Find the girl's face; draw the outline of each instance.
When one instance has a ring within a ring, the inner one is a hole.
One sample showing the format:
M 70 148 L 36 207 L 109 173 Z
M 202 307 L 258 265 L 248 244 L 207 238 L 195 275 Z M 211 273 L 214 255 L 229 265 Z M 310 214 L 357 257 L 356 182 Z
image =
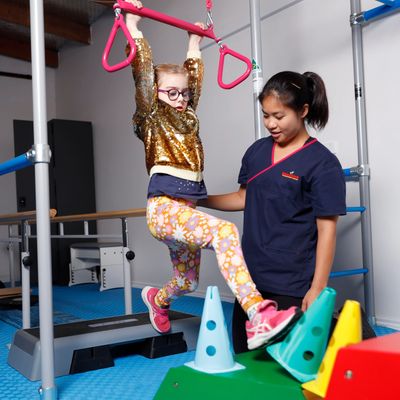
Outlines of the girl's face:
M 302 111 L 298 112 L 287 106 L 282 103 L 277 96 L 271 94 L 264 98 L 262 102 L 262 108 L 264 125 L 271 135 L 274 141 L 279 144 L 285 145 L 291 142 L 300 134 L 307 133 L 305 128 L 304 119 L 308 112 L 308 105 L 305 104 Z
M 179 111 L 185 111 L 188 103 L 188 99 L 185 100 L 182 91 L 185 95 L 188 91 L 188 76 L 181 74 L 161 73 L 158 83 L 158 98 L 171 106 Z M 171 94 L 177 94 L 173 92 L 168 93 L 168 90 L 174 89 L 180 92 L 177 98 L 171 101 L 171 97 L 173 98 L 176 96 L 171 96 Z

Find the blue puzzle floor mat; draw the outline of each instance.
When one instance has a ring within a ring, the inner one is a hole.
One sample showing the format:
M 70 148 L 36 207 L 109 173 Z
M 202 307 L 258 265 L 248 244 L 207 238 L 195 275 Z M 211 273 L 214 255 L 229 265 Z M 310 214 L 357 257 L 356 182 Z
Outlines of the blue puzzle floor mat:
M 55 378 L 58 392 L 58 398 L 64 400 L 90 400 L 94 399 L 121 400 L 152 400 L 170 367 L 182 366 L 185 362 L 194 361 L 195 351 L 153 359 L 148 359 L 139 355 L 132 355 L 116 358 L 114 367 Z M 72 322 L 81 319 L 91 319 L 102 318 L 124 314 L 124 306 L 123 289 L 114 289 L 100 292 L 96 284 L 89 284 L 69 287 L 54 287 L 53 292 L 54 323 Z M 39 399 L 38 390 L 40 382 L 31 382 L 7 364 L 8 347 L 16 330 L 22 326 L 22 315 L 20 310 L 0 310 L 0 399 L 11 400 L 24 400 Z M 201 316 L 204 300 L 196 297 L 185 296 L 174 303 L 173 309 L 183 312 Z M 148 311 L 142 301 L 139 289 L 132 289 L 133 312 L 138 313 Z M 222 302 L 227 325 L 230 325 L 232 303 Z M 38 320 L 38 306 L 32 306 L 32 327 Z
M 58 398 L 62 400 L 129 400 L 149 400 L 153 399 L 169 369 L 181 366 L 185 363 L 194 360 L 195 352 L 191 351 L 184 353 L 153 359 L 148 359 L 139 355 L 122 356 L 114 359 L 114 367 L 55 378 L 58 392 Z M 96 283 L 69 287 L 53 287 L 54 323 L 60 323 L 71 322 L 82 319 L 91 319 L 102 318 L 124 314 L 124 308 L 123 289 L 114 289 L 100 292 Z M 41 382 L 31 382 L 7 364 L 8 349 L 14 334 L 22 325 L 22 316 L 20 310 L 0 310 L 0 399 L 9 400 L 24 400 L 39 399 L 38 389 Z M 184 296 L 176 301 L 173 306 L 174 310 L 201 316 L 204 302 L 203 298 Z M 141 299 L 140 289 L 132 289 L 133 313 L 139 313 L 147 310 Z M 232 303 L 222 302 L 226 323 L 229 328 L 231 324 Z M 374 327 L 377 336 L 395 332 L 392 328 Z M 32 309 L 32 326 L 38 323 L 38 308 L 36 304 Z

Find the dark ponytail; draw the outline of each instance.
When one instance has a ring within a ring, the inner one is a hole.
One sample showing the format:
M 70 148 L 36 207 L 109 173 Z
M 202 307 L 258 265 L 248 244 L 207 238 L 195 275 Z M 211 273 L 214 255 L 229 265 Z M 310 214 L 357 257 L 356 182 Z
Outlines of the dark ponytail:
M 323 128 L 327 123 L 329 116 L 329 109 L 324 82 L 318 74 L 311 72 L 306 72 L 302 74 L 290 71 L 284 71 L 274 75 L 268 80 L 258 98 L 261 104 L 267 96 L 272 95 L 276 96 L 286 106 L 298 112 L 302 111 L 305 104 L 309 104 L 309 111 L 305 118 L 307 124 L 317 129 Z

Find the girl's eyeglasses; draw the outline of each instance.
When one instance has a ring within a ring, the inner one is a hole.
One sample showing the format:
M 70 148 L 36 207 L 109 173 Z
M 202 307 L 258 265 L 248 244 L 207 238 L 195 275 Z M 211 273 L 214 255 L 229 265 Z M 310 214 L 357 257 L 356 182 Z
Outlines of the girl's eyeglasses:
M 191 98 L 191 93 L 189 89 L 185 89 L 182 91 L 177 90 L 179 89 L 172 88 L 167 90 L 159 89 L 158 88 L 158 92 L 167 93 L 169 100 L 174 101 L 178 99 L 180 94 L 181 95 L 184 101 L 189 101 Z

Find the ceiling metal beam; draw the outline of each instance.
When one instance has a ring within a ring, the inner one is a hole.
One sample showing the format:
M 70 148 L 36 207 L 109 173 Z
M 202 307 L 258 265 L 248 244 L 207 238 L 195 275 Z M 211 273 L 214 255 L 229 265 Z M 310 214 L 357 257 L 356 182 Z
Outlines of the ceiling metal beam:
M 46 13 L 44 18 L 45 32 L 48 34 L 52 34 L 65 39 L 68 40 L 84 44 L 91 44 L 91 32 L 89 24 L 83 24 L 72 20 L 70 16 L 66 19 L 61 10 L 57 13 L 54 10 L 51 15 Z M 29 14 L 29 7 L 28 2 L 25 6 L 9 0 L 0 0 L 0 19 L 8 23 L 19 25 L 26 27 L 30 27 Z
M 15 73 L 12 72 L 0 71 L 0 76 L 5 77 L 20 79 L 32 80 L 32 75 Z
M 12 39 L 8 37 L 5 37 L 0 31 L 0 53 L 5 56 L 31 62 L 31 49 L 30 42 L 28 41 Z M 58 52 L 50 49 L 45 49 L 45 56 L 46 66 L 54 68 L 58 68 Z

